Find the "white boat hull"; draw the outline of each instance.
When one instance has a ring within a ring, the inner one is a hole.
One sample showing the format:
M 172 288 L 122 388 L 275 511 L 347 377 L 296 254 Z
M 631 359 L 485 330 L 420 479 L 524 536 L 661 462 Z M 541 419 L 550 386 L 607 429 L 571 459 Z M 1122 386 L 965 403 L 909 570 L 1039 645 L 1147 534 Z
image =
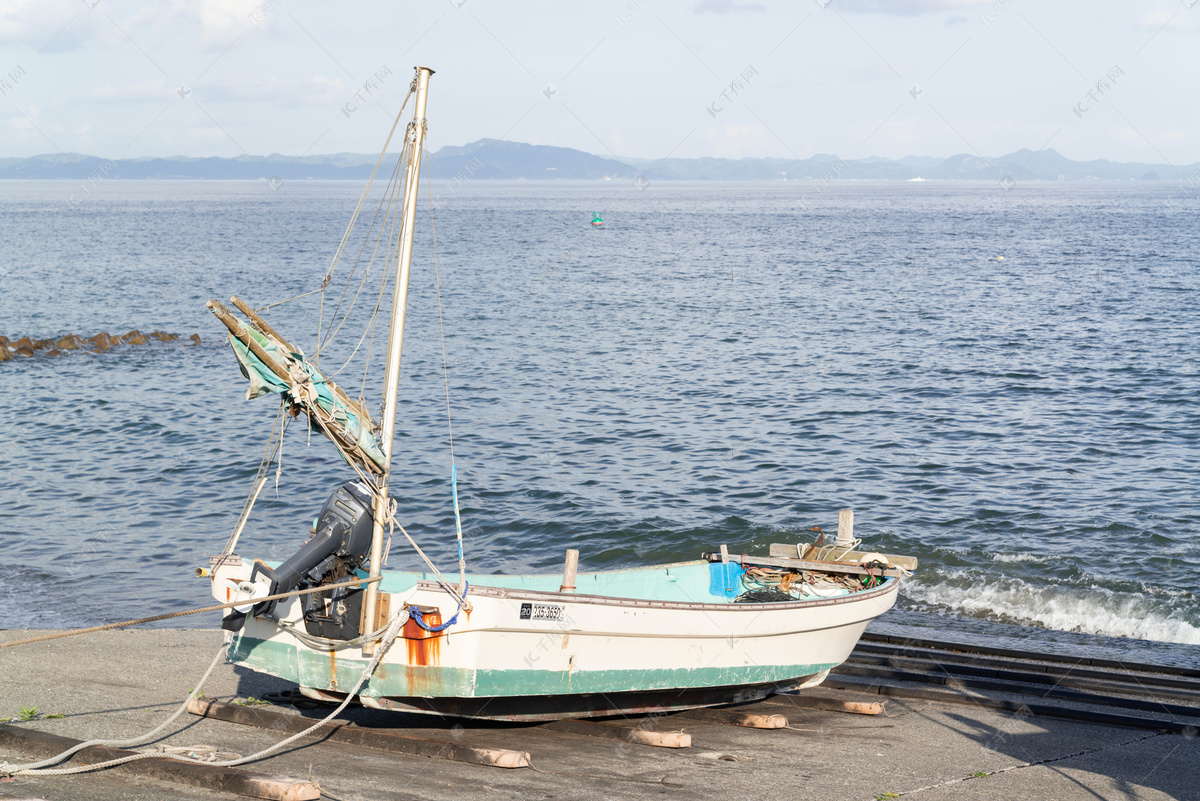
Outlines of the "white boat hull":
M 893 607 L 898 591 L 898 579 L 888 579 L 879 587 L 835 598 L 775 603 L 734 604 L 723 598 L 720 603 L 698 591 L 696 601 L 660 600 L 473 585 L 469 596 L 470 606 L 447 631 L 433 634 L 410 620 L 359 695 L 367 706 L 477 717 L 531 719 L 673 709 L 747 701 L 790 688 L 845 661 L 869 622 Z M 315 697 L 337 697 L 353 688 L 367 662 L 360 648 L 317 649 L 300 642 L 286 627 L 265 618 L 250 617 L 230 642 L 230 661 L 295 682 Z M 406 590 L 388 594 L 393 611 L 404 605 L 440 610 L 441 615 L 425 614 L 428 621 L 448 619 L 455 609 L 446 592 L 432 582 L 418 581 Z M 301 602 L 293 598 L 276 609 L 280 621 L 303 628 Z M 642 569 L 649 575 L 696 572 L 699 562 Z M 220 567 L 224 578 L 239 579 L 248 565 Z M 580 575 L 581 590 L 589 577 Z

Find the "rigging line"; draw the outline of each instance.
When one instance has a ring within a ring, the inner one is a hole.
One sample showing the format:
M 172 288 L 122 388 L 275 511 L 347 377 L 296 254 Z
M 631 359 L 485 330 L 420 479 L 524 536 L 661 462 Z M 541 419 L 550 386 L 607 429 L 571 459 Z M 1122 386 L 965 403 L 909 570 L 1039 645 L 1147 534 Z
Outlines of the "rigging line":
M 384 269 L 381 275 L 379 292 L 370 323 L 370 338 L 367 355 L 364 365 L 362 384 L 360 390 L 360 398 L 365 395 L 365 391 L 376 336 L 379 311 L 386 291 L 390 270 Z M 386 265 L 390 265 L 393 251 L 393 244 L 398 247 L 398 242 L 396 228 L 397 223 L 400 219 L 400 210 L 398 206 L 392 218 L 392 227 L 388 239 L 388 247 L 385 253 L 384 260 Z
M 366 272 L 360 282 L 359 289 L 335 330 L 333 326 L 355 274 L 361 261 L 362 255 L 371 238 L 371 234 L 379 220 L 380 213 L 384 208 L 384 202 L 389 198 L 387 191 L 391 190 L 397 179 L 398 170 L 409 147 L 406 143 L 388 184 L 377 208 L 375 215 L 367 232 L 351 272 L 347 279 L 337 304 L 331 316 L 330 332 L 325 335 L 324 340 L 318 342 L 318 353 L 327 346 L 335 335 L 345 323 L 356 302 L 362 287 L 366 279 Z
M 319 352 L 320 338 L 323 322 L 323 310 L 325 299 L 325 286 L 322 286 L 320 298 L 317 329 L 315 338 L 316 346 L 314 350 L 313 360 L 314 366 L 319 366 Z
M 263 456 L 257 469 L 253 486 L 257 486 L 258 482 L 264 477 L 279 447 L 279 440 L 282 436 L 281 422 L 284 418 L 286 404 L 282 398 Z M 253 503 L 248 499 L 242 510 L 242 516 L 246 515 L 249 507 Z
M 435 283 L 438 307 L 439 330 L 443 363 L 443 369 L 449 442 L 452 465 L 451 483 L 454 511 L 460 581 L 459 590 L 465 598 L 466 589 L 464 548 L 457 488 L 457 468 L 455 460 L 446 350 L 444 330 L 443 308 L 440 290 L 440 274 L 437 255 L 436 240 L 435 210 L 429 169 L 426 170 L 427 190 L 430 200 L 430 211 L 432 250 L 435 272 Z M 429 163 L 428 139 L 424 143 L 427 163 Z
M 398 170 L 403 159 L 403 155 L 409 150 L 407 140 L 401 148 L 401 158 L 397 160 L 395 167 L 392 167 L 391 175 L 388 180 L 388 185 L 384 189 L 384 197 L 380 198 L 370 225 L 367 230 L 358 255 L 354 260 L 354 266 L 346 280 L 341 294 L 337 300 L 337 304 L 328 323 L 331 330 L 337 318 L 337 313 L 342 308 L 342 304 L 346 299 L 346 294 L 354 280 L 354 275 L 358 271 L 367 243 L 371 241 L 371 232 L 379 219 L 379 211 L 383 206 L 384 201 L 388 196 L 388 192 L 397 179 Z M 319 328 L 317 334 L 317 349 L 318 353 L 328 345 L 330 340 L 336 331 L 326 333 L 323 343 Z M 346 239 L 349 235 L 349 229 L 343 238 L 342 245 L 338 246 L 338 253 L 337 258 L 341 259 L 343 249 L 346 245 Z M 352 226 L 358 221 L 359 211 L 355 210 Z M 345 313 L 349 316 L 350 310 L 354 308 L 353 301 Z M 332 272 L 325 276 L 327 282 L 331 276 Z M 343 324 L 347 317 L 342 317 Z M 358 295 L 355 295 L 355 300 L 358 300 Z M 341 329 L 341 325 L 337 325 L 338 329 Z M 324 294 L 321 299 L 324 300 Z
M 429 171 L 426 170 L 427 190 L 430 200 L 432 251 L 435 270 L 435 284 L 438 307 L 439 333 L 440 333 L 446 403 L 447 422 L 449 434 L 449 442 L 452 464 L 454 461 L 454 445 L 451 414 L 448 374 L 442 305 L 442 300 L 440 292 L 440 274 L 438 264 L 436 240 L 436 233 L 433 196 Z M 424 143 L 427 161 L 429 158 L 428 140 Z
M 363 374 L 360 389 L 360 400 L 364 397 L 372 359 L 377 329 L 379 311 L 386 288 L 389 271 L 385 269 L 381 275 L 380 288 L 376 303 L 371 316 L 368 329 L 370 336 L 366 358 L 364 362 Z M 390 244 L 388 250 L 385 254 L 385 261 L 390 264 L 391 249 Z
M 364 484 L 377 492 L 378 488 L 377 482 L 364 471 L 350 456 L 334 436 L 329 436 L 327 433 L 327 437 L 336 447 L 344 460 L 356 473 Z M 321 408 L 314 403 L 310 408 L 309 420 L 315 420 L 324 432 L 331 432 L 331 423 L 335 422 L 332 413 L 326 420 L 320 417 Z
M 386 229 L 389 213 L 393 222 L 398 215 L 398 211 L 393 214 L 392 210 L 399 187 L 397 189 L 388 200 L 387 208 L 384 212 L 384 221 L 379 227 L 379 232 L 367 267 L 360 282 L 360 286 L 347 312 L 347 316 L 354 306 L 365 285 L 370 272 L 375 262 L 380 242 L 383 241 L 384 235 L 388 233 L 388 246 L 385 252 L 385 263 L 390 263 L 391 245 L 391 236 Z M 326 378 L 332 378 L 336 376 L 346 368 L 365 340 L 369 329 L 373 333 L 376 319 L 382 297 L 381 291 L 380 298 L 372 312 L 370 327 L 365 329 L 358 342 L 341 367 Z M 326 340 L 326 345 L 337 331 L 335 329 Z M 344 315 L 342 324 L 337 327 L 339 331 L 347 319 Z M 384 276 L 385 284 L 387 272 L 385 269 Z M 364 377 L 364 392 L 365 390 L 365 375 Z
M 405 98 L 369 177 L 365 187 L 337 250 L 326 273 L 331 276 L 335 269 L 347 243 L 356 221 L 375 179 L 378 169 L 381 164 L 396 130 L 403 116 L 405 107 L 413 92 L 411 88 Z
M 254 309 L 259 312 L 273 308 L 310 295 L 318 292 L 322 292 L 327 286 L 329 282 L 328 276 L 322 281 L 322 285 L 316 289 L 286 299 Z
M 330 331 L 326 333 L 324 340 L 319 347 L 324 349 L 345 323 L 354 307 L 366 281 L 377 251 L 380 234 L 376 235 L 376 247 L 373 251 L 355 297 L 342 317 L 342 321 L 334 329 L 334 323 L 344 301 L 347 292 L 360 263 L 367 244 L 371 241 L 371 235 L 380 221 L 380 214 L 384 214 L 384 220 L 380 227 L 381 232 L 386 223 L 386 216 L 392 204 L 392 200 L 399 191 L 398 175 L 397 174 L 407 152 L 407 144 L 393 170 L 393 174 L 381 199 L 375 215 L 366 233 L 363 243 L 331 319 Z
M 434 574 L 442 588 L 458 602 L 460 606 L 470 609 L 466 601 L 466 587 L 465 583 L 456 591 L 440 571 L 401 524 L 396 521 L 395 515 L 398 505 L 396 499 L 385 496 L 386 522 L 390 529 L 399 528 L 412 547 Z M 348 455 L 337 440 L 331 438 L 346 462 L 351 466 L 364 482 L 368 486 L 372 488 L 374 493 L 379 493 L 379 487 L 377 483 L 370 479 Z M 392 537 L 389 533 L 389 542 Z
M 395 518 L 397 504 L 395 498 L 389 498 L 390 503 L 387 515 L 387 521 L 389 525 L 400 529 L 409 543 L 435 575 L 439 584 L 449 594 L 461 605 L 470 609 L 465 599 L 465 588 L 455 590 L 438 568 L 433 563 L 403 526 Z
M 277 436 L 277 431 L 280 427 L 280 422 L 284 415 L 285 405 L 281 398 L 280 406 L 265 450 L 255 475 L 250 496 L 249 495 L 239 516 L 237 525 L 227 542 L 221 556 L 231 555 L 247 522 L 255 501 L 265 482 L 266 472 L 280 444 L 279 440 L 282 436 L 282 430 Z
M 278 458 L 278 464 L 275 475 L 275 484 L 276 500 L 278 500 L 279 483 L 282 476 L 282 461 L 283 457 L 282 448 L 283 441 L 289 421 L 285 415 L 282 425 L 276 450 Z
M 324 289 L 328 286 L 348 240 L 375 179 L 378 169 L 381 164 L 400 121 L 403 117 L 404 111 L 408 101 L 414 93 L 414 89 L 411 85 L 409 91 L 405 98 L 382 148 L 350 220 L 323 280 L 318 320 L 316 341 L 314 351 L 314 364 L 319 364 L 319 358 L 321 347 L 321 332 L 323 324 L 323 309 L 325 298 Z

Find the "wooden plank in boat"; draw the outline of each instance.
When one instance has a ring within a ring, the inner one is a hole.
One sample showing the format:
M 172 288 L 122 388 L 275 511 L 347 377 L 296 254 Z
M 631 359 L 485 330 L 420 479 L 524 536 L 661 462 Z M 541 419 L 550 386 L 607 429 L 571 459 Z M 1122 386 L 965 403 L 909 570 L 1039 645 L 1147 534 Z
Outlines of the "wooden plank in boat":
M 792 544 L 772 543 L 770 547 L 770 557 L 798 558 L 797 545 Z M 919 560 L 915 557 L 884 554 L 892 565 L 909 570 L 916 570 Z M 835 564 L 857 565 L 867 556 L 868 552 L 849 551 L 840 560 L 827 560 Z M 809 548 L 808 544 L 800 543 L 801 549 Z
M 852 574 L 865 575 L 869 573 L 873 575 L 879 575 L 879 570 L 872 572 L 857 564 L 848 564 L 780 558 L 762 557 L 741 555 L 730 557 L 731 561 L 747 566 L 779 567 L 807 571 Z M 898 569 L 885 569 L 881 575 L 889 577 L 898 577 L 902 575 Z M 702 558 L 710 561 L 719 561 L 721 557 L 719 553 L 703 553 Z

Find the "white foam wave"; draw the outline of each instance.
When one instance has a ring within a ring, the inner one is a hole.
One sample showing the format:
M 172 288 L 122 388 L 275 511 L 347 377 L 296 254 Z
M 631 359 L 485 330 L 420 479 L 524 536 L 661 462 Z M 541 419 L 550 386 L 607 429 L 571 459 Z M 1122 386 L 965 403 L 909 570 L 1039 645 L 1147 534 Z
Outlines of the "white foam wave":
M 1045 557 L 1027 553 L 1011 554 L 996 553 L 991 556 L 992 560 L 996 562 L 1006 563 L 1029 562 L 1038 562 L 1045 561 Z
M 1015 577 L 987 575 L 976 571 L 962 571 L 942 576 L 940 581 L 912 579 L 902 588 L 905 597 L 920 604 L 949 608 L 969 616 L 1028 625 L 1039 625 L 1056 630 L 1195 645 L 1200 645 L 1200 627 L 1180 618 L 1179 612 L 1163 601 L 1132 593 L 1120 593 L 1098 587 L 1083 588 L 1055 585 L 1035 586 Z

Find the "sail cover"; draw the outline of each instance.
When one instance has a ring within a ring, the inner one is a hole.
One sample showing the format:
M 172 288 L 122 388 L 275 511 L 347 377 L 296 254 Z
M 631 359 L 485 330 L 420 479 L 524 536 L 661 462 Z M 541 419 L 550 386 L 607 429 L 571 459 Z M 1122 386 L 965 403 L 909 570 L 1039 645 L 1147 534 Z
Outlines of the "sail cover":
M 291 350 L 285 343 L 268 333 L 243 324 L 221 304 L 210 301 L 209 308 L 230 330 L 229 339 L 242 373 L 251 382 L 247 392 L 247 400 L 273 393 L 280 395 L 292 415 L 306 414 L 311 425 L 339 445 L 344 458 L 377 475 L 386 471 L 386 460 L 375 438 L 377 426 L 361 403 L 353 401 L 298 351 Z

